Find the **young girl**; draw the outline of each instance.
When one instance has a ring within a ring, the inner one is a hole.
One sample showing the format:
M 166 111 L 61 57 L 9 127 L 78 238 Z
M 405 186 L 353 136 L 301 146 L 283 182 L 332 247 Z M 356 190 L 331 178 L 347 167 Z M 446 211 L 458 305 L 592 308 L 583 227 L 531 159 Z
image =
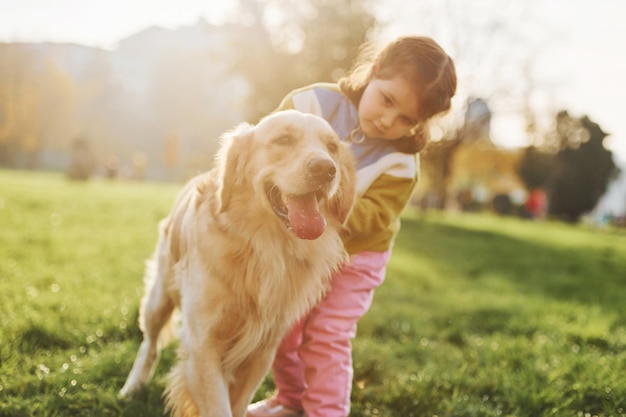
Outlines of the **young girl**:
M 351 73 L 336 84 L 319 83 L 293 91 L 281 102 L 280 109 L 292 108 L 322 116 L 332 125 L 341 139 L 349 142 L 357 163 L 357 202 L 349 219 L 344 243 L 351 261 L 333 276 L 330 290 L 322 301 L 297 323 L 286 336 L 278 349 L 272 369 L 277 392 L 272 398 L 248 406 L 248 417 L 346 417 L 349 413 L 353 373 L 350 341 L 356 334 L 357 321 L 369 310 L 375 288 L 383 282 L 394 239 L 400 228 L 400 215 L 412 195 L 418 176 L 418 153 L 426 144 L 428 137 L 427 121 L 433 116 L 448 111 L 456 88 L 456 74 L 453 61 L 436 42 L 426 37 L 400 37 L 373 56 L 364 49 Z

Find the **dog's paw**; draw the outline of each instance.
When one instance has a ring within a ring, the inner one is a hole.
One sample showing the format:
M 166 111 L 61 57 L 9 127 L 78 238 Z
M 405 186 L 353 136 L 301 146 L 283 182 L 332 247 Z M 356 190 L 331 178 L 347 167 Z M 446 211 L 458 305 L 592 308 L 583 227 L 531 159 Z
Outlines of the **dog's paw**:
M 144 386 L 137 384 L 130 384 L 127 380 L 127 382 L 118 393 L 118 398 L 123 399 L 131 398 L 132 397 L 140 391 Z

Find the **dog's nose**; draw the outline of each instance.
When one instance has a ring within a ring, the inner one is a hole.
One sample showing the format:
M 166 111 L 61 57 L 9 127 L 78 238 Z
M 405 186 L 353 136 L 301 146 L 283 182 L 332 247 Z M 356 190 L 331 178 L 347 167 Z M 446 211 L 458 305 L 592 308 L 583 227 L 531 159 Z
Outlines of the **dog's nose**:
M 336 167 L 332 160 L 320 158 L 315 158 L 308 161 L 307 167 L 309 174 L 314 180 L 321 182 L 325 182 L 330 181 L 335 178 L 336 172 Z

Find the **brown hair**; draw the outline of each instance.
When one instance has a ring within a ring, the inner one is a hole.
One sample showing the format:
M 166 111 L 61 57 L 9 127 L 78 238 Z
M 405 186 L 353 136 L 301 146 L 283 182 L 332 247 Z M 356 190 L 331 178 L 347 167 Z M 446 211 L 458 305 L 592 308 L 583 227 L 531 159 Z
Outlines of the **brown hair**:
M 390 79 L 400 75 L 415 85 L 418 98 L 418 125 L 413 136 L 398 139 L 396 143 L 400 151 L 408 153 L 417 153 L 425 147 L 429 139 L 427 121 L 435 115 L 448 111 L 451 106 L 451 100 L 456 91 L 457 81 L 454 62 L 434 40 L 428 37 L 416 36 L 400 37 L 386 45 L 380 52 L 376 53 L 371 44 L 366 44 L 362 46 L 355 64 L 349 74 L 339 80 L 339 86 L 343 92 L 357 107 L 368 84 L 373 78 Z

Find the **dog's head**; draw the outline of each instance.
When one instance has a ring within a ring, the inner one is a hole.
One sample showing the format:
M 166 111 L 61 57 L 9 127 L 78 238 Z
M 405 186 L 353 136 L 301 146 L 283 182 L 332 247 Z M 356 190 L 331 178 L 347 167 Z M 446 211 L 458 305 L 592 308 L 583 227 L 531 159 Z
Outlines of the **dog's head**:
M 325 231 L 328 215 L 341 224 L 345 223 L 354 203 L 355 195 L 355 172 L 354 163 L 349 147 L 340 141 L 333 129 L 325 120 L 317 116 L 292 110 L 274 112 L 263 119 L 255 126 L 243 124 L 223 136 L 221 149 L 218 154 L 218 188 L 219 210 L 223 212 L 228 210 L 231 200 L 242 193 L 252 193 L 261 198 L 264 209 L 271 210 L 276 217 L 302 239 L 316 239 Z

